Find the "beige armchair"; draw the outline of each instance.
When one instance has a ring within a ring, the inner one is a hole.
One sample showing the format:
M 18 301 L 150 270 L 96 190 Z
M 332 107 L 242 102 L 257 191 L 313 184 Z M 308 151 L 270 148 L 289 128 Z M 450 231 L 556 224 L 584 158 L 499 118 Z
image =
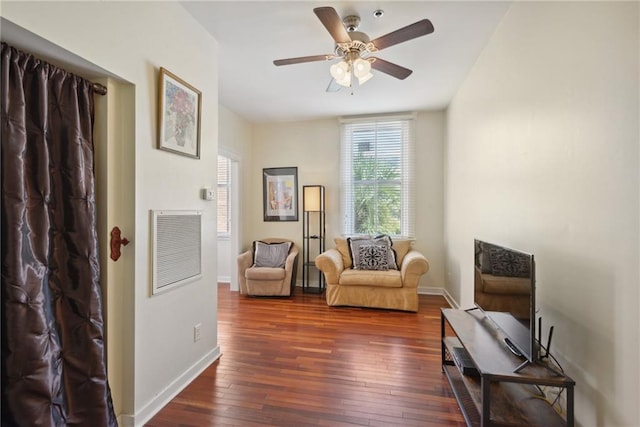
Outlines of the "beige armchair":
M 299 250 L 290 239 L 269 238 L 254 242 L 251 249 L 239 255 L 237 259 L 239 285 L 241 294 L 253 296 L 292 296 L 295 285 L 297 272 L 297 258 Z M 287 251 L 281 247 L 286 243 L 291 244 Z
M 377 271 L 358 269 L 354 269 L 347 241 L 343 238 L 335 238 L 336 247 L 328 250 L 318 256 L 315 260 L 315 264 L 324 274 L 327 286 L 326 291 L 327 304 L 331 306 L 354 306 L 393 309 L 418 312 L 419 302 L 417 290 L 420 277 L 429 270 L 428 260 L 419 252 L 411 247 L 413 242 L 406 240 L 393 241 L 398 269 L 391 269 L 384 271 Z

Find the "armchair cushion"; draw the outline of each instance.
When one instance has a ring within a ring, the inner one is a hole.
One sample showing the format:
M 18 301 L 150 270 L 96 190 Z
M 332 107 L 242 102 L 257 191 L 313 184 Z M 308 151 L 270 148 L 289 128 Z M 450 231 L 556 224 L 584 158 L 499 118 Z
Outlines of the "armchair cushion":
M 261 241 L 256 241 L 253 243 L 254 249 L 254 267 L 262 267 L 281 268 L 285 266 L 285 262 L 291 248 L 292 242 L 273 243 L 269 243 Z
M 253 248 L 242 253 L 237 257 L 239 287 L 241 294 L 255 296 L 290 296 L 293 292 L 296 278 L 298 249 L 292 241 L 285 239 L 268 238 L 253 242 Z M 275 267 L 258 265 L 275 264 Z
M 245 271 L 245 278 L 249 280 L 261 280 L 265 281 L 280 280 L 284 279 L 285 273 L 284 268 L 262 267 L 257 267 L 255 266 L 250 268 Z

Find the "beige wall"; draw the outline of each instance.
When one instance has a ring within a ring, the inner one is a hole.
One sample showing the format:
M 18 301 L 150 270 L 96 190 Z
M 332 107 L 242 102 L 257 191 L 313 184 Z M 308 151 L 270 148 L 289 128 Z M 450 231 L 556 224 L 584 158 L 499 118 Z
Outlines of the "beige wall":
M 262 208 L 262 168 L 298 166 L 298 185 L 300 198 L 303 185 L 320 184 L 326 187 L 326 216 L 327 248 L 332 247 L 334 238 L 341 235 L 340 224 L 340 133 L 338 118 L 310 121 L 263 124 L 253 125 L 250 160 L 248 170 L 242 171 L 249 181 L 244 215 L 241 250 L 249 248 L 253 239 L 271 236 L 289 238 L 302 245 L 302 217 L 296 222 L 264 222 Z M 437 293 L 442 290 L 444 281 L 443 228 L 443 168 L 444 112 L 421 112 L 417 114 L 416 127 L 417 202 L 416 207 L 416 247 L 428 257 L 431 263 L 431 270 L 420 282 L 423 293 L 433 287 Z M 234 132 L 228 131 L 229 141 L 246 141 L 247 130 L 245 122 L 245 127 L 236 127 L 238 138 L 232 136 Z M 221 129 L 227 128 L 225 121 L 221 121 Z
M 639 88 L 638 69 L 639 63 L 638 2 L 514 2 L 449 107 L 447 122 L 445 223 L 447 291 L 466 307 L 473 302 L 473 237 L 478 237 L 534 253 L 537 261 L 537 296 L 544 327 L 555 326 L 552 350 L 577 383 L 576 414 L 579 424 L 586 426 L 633 426 L 640 420 L 638 378 L 640 320 L 638 315 L 639 287 Z
M 217 342 L 217 305 L 215 287 L 216 263 L 204 262 L 202 279 L 157 296 L 150 297 L 151 267 L 149 211 L 153 209 L 201 210 L 203 214 L 203 260 L 216 259 L 215 204 L 199 199 L 199 189 L 216 183 L 216 167 L 218 115 L 217 67 L 218 43 L 175 2 L 17 2 L 3 1 L 1 13 L 3 17 L 50 43 L 71 62 L 78 59 L 96 66 L 98 76 L 109 77 L 132 90 L 126 106 L 135 118 L 133 133 L 123 132 L 124 144 L 135 145 L 134 178 L 123 191 L 134 191 L 135 209 L 126 220 L 135 226 L 122 232 L 133 242 L 124 251 L 134 264 L 132 276 L 117 285 L 130 290 L 130 296 L 120 309 L 122 316 L 130 321 L 123 326 L 124 343 L 132 346 L 124 349 L 123 357 L 132 367 L 127 378 L 120 378 L 113 383 L 126 389 L 113 389 L 118 394 L 116 410 L 122 425 L 139 424 L 156 411 L 197 373 L 220 354 Z M 196 160 L 156 149 L 157 82 L 159 66 L 165 67 L 202 91 L 201 160 Z M 202 340 L 193 342 L 193 326 L 201 323 Z M 122 130 L 116 119 L 114 134 Z

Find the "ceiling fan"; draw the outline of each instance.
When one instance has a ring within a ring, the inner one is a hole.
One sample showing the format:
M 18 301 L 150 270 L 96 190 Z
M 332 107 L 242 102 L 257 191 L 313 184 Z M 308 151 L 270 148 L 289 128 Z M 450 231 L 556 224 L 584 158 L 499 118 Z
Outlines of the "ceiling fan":
M 341 58 L 340 62 L 333 64 L 330 69 L 332 79 L 326 91 L 338 91 L 342 86 L 351 88 L 354 75 L 360 86 L 374 76 L 370 72 L 372 68 L 402 80 L 407 78 L 411 74 L 412 70 L 370 55 L 388 47 L 419 37 L 432 33 L 435 29 L 429 19 L 424 19 L 372 40 L 370 40 L 367 34 L 357 31 L 360 21 L 358 16 L 350 15 L 341 20 L 334 8 L 330 7 L 314 7 L 314 12 L 333 38 L 336 44 L 334 53 L 274 60 L 274 65 L 278 66 L 317 61 L 326 61 Z M 381 14 L 381 10 L 376 12 Z

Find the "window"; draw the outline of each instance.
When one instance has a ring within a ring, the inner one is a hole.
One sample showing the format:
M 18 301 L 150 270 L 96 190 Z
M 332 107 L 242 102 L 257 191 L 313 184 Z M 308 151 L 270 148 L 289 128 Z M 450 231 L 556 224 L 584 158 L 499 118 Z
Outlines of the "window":
M 231 162 L 229 158 L 219 155 L 217 165 L 217 232 L 219 237 L 228 237 L 230 233 L 230 184 Z
M 388 118 L 374 118 L 366 120 L 343 120 L 341 128 L 342 204 L 343 231 L 345 235 L 362 234 L 386 234 L 397 236 L 412 237 L 414 233 L 414 165 L 413 116 Z

